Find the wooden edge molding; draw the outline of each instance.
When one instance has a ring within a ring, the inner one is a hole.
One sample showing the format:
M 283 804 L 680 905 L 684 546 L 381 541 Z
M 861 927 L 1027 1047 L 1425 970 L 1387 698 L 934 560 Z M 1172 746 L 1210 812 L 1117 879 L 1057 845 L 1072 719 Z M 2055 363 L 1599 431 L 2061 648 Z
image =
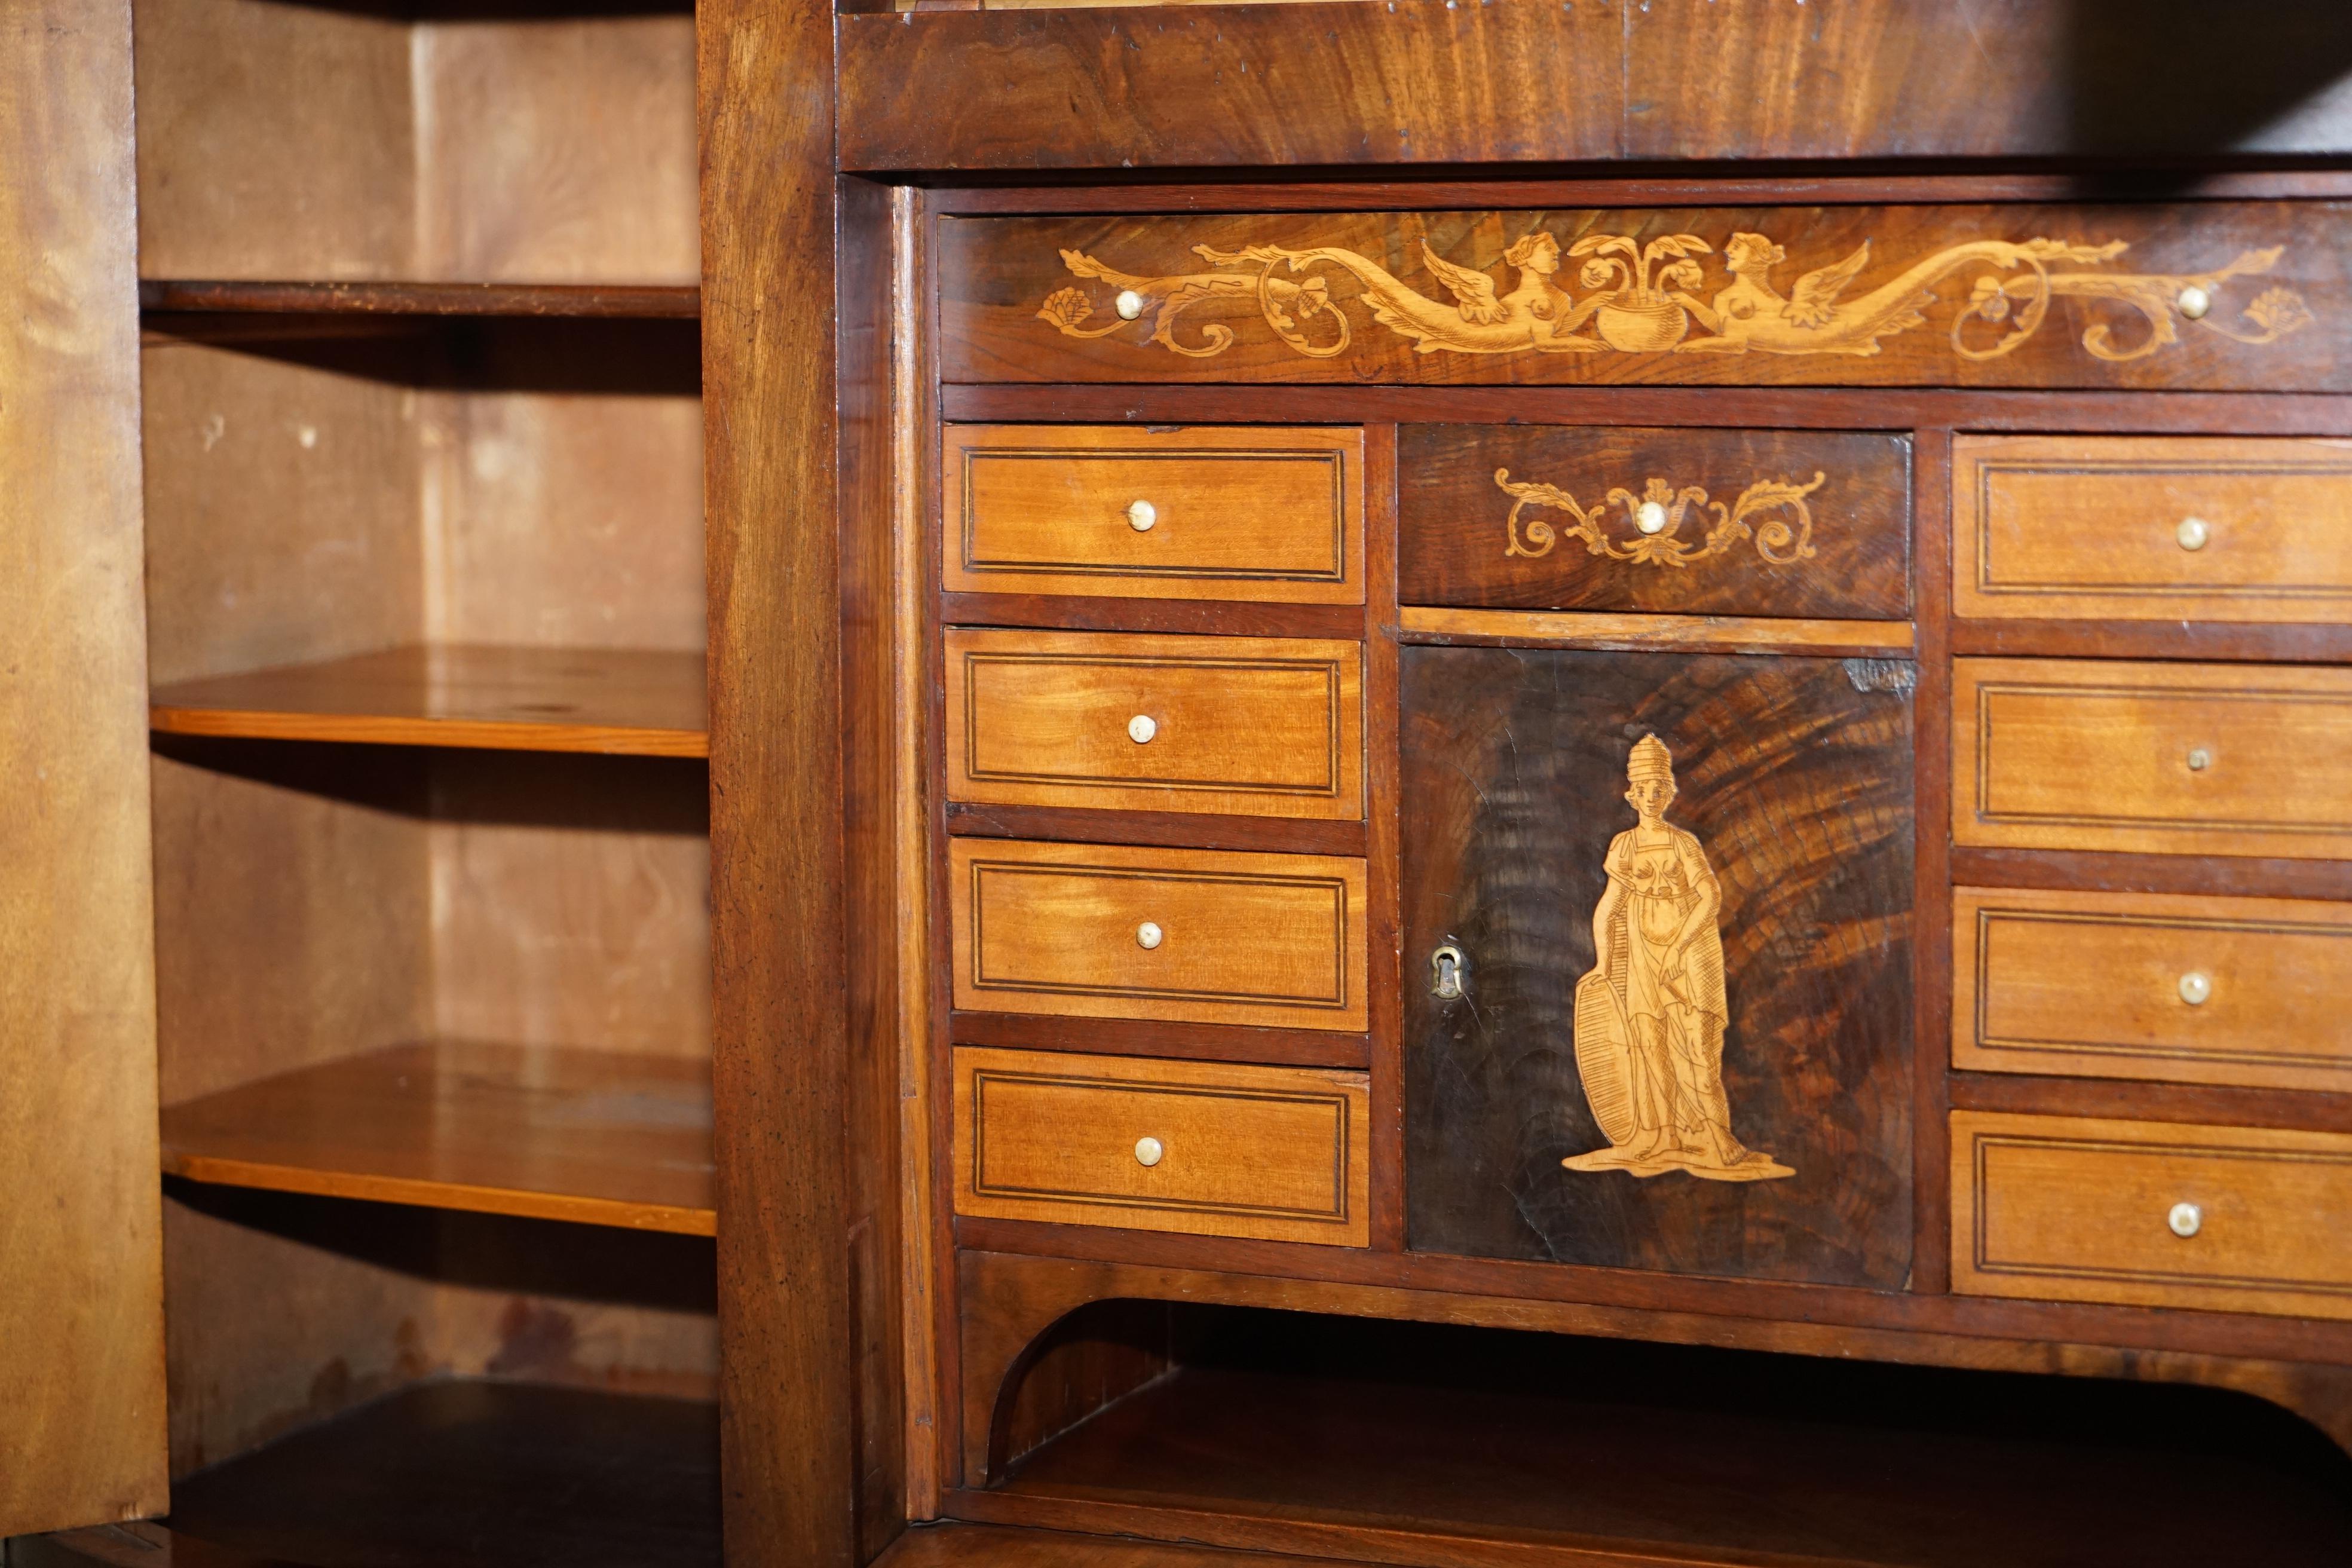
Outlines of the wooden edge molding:
M 208 737 L 667 757 L 701 759 L 709 753 L 706 732 L 617 726 L 225 710 L 157 705 L 150 710 L 150 729 L 155 732 Z
M 208 1184 L 448 1210 L 482 1213 L 704 1237 L 717 1235 L 716 1210 L 383 1175 L 353 1173 L 186 1153 L 166 1147 L 161 1159 L 163 1173 Z
M 1400 639 L 1407 642 L 1490 643 L 1615 650 L 1665 649 L 1688 652 L 1846 654 L 1906 658 L 1914 655 L 1916 641 L 1914 623 L 1777 618 L 1408 607 L 1399 611 Z

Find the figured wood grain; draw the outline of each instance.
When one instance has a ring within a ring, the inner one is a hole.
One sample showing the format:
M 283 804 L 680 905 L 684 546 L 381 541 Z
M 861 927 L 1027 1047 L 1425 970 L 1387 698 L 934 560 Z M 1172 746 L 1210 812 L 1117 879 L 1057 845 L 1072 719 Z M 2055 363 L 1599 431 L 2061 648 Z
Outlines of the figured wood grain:
M 2242 668 L 2127 662 L 1962 658 L 1954 665 L 1953 834 L 1956 845 L 2331 859 L 2352 854 L 2352 799 L 2341 784 L 2352 770 L 2352 671 L 2298 667 Z
M 2352 608 L 2352 443 L 2242 438 L 2011 437 L 1956 439 L 1953 479 L 1958 552 L 1954 580 L 1954 609 L 1965 617 L 2339 623 Z M 2192 518 L 2203 530 L 2194 549 L 2179 534 Z
M 1965 1069 L 2343 1091 L 2352 1089 L 2352 1028 L 2336 1002 L 2352 973 L 2352 906 L 2291 900 L 2207 899 L 2159 894 L 1955 888 L 1953 891 L 1953 1066 Z M 2206 988 L 2193 1005 L 2181 989 L 2187 976 L 2202 976 Z
M 1402 640 L 1437 644 L 1502 645 L 1626 650 L 1662 649 L 1696 653 L 1837 653 L 1906 657 L 1914 650 L 1915 632 L 1911 623 L 1895 621 L 1830 621 L 1794 618 L 1622 614 L 1606 612 L 1452 609 L 1414 606 L 1398 612 Z
M 954 801 L 1294 817 L 1359 819 L 1364 813 L 1363 673 L 1360 644 L 1235 637 L 1186 638 L 952 628 L 945 633 L 948 793 Z M 1139 741 L 1133 724 L 1140 718 L 1151 726 Z
M 1953 1284 L 1961 1292 L 2059 1300 L 2100 1301 L 2340 1319 L 2352 1318 L 2352 1250 L 2342 1240 L 2352 1226 L 2352 1135 L 1955 1110 L 1952 1117 Z M 2180 1237 L 2167 1222 L 2176 1205 L 2194 1204 L 2202 1220 L 2193 1236 Z
M 470 1041 L 436 1041 L 397 1046 L 285 1073 L 163 1109 L 163 1161 L 165 1173 L 212 1183 L 703 1235 L 714 1234 L 708 1068 L 690 1059 Z
M 1364 861 L 1338 858 L 957 838 L 949 854 L 955 1006 L 969 1010 L 1305 1027 L 1360 1033 L 1366 1026 L 1366 884 Z M 1160 928 L 1156 947 L 1141 945 L 1146 922 Z
M 0 1536 L 144 1516 L 165 1507 L 165 1393 L 159 1204 L 154 1183 L 155 973 L 147 754 L 140 718 L 144 686 L 131 82 L 131 16 L 123 0 L 36 0 L 0 10 L 0 755 L 10 802 L 0 813 Z
M 956 1209 L 961 1215 L 1061 1221 L 1361 1247 L 1369 1237 L 1367 1129 L 1370 1082 L 1362 1073 L 965 1047 L 954 1052 Z M 1153 1165 L 1141 1163 L 1139 1142 L 1156 1138 L 1163 1151 Z
M 462 645 L 405 647 L 326 661 L 174 683 L 150 694 L 150 726 L 166 733 L 525 751 L 583 752 L 683 757 L 707 755 L 705 667 L 701 655 L 648 650 L 537 648 Z
M 2342 204 L 2253 202 L 2156 206 L 1960 205 L 1661 208 L 947 218 L 940 225 L 942 377 L 950 382 L 1511 385 L 1643 384 L 2325 391 L 2352 387 L 2352 362 L 2343 353 L 2352 300 L 2341 235 L 2352 210 Z M 2177 302 L 2191 283 L 2208 291 L 2210 310 L 2192 321 Z M 1129 322 L 1113 310 L 1119 291 L 1139 294 L 1146 307 Z
M 1406 426 L 1400 433 L 1399 597 L 1405 605 L 1846 619 L 1903 619 L 1910 614 L 1909 438 L 1859 432 L 1460 426 Z M 1517 500 L 1510 486 L 1552 486 L 1585 515 L 1536 500 Z M 1651 499 L 1667 510 L 1658 533 L 1642 533 L 1637 512 Z
M 950 591 L 1360 605 L 1363 599 L 1363 436 L 1345 428 L 1150 429 L 1129 426 L 950 426 L 942 430 L 944 586 Z M 1133 527 L 1129 509 L 1140 500 L 1154 508 L 1149 528 Z

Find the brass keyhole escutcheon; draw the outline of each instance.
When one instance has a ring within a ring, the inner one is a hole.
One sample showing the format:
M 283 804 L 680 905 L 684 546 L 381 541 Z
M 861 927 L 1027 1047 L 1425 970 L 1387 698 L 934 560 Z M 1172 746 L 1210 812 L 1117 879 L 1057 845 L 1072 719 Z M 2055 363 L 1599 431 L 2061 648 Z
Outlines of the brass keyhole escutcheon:
M 1459 997 L 1463 994 L 1462 978 L 1465 966 L 1464 955 L 1457 947 L 1448 944 L 1438 947 L 1432 956 L 1433 980 L 1432 995 L 1449 1000 Z

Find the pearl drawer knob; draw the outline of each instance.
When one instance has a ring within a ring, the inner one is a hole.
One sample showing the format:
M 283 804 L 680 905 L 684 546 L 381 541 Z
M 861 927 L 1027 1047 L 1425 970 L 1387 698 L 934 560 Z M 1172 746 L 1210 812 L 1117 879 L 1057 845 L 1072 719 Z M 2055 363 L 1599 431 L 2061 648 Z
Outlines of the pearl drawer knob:
M 1139 499 L 1129 503 L 1126 510 L 1126 515 L 1131 528 L 1139 532 L 1149 531 L 1155 526 L 1157 519 L 1156 506 L 1149 500 Z
M 1131 717 L 1127 725 L 1127 732 L 1130 740 L 1137 744 L 1147 744 L 1155 738 L 1157 731 L 1156 721 L 1148 715 L 1139 714 Z
M 1645 535 L 1654 535 L 1663 531 L 1668 520 L 1667 511 L 1664 506 L 1654 500 L 1641 502 L 1635 512 L 1634 520 L 1637 529 Z
M 2210 540 L 2210 526 L 2201 518 L 2191 516 L 2183 519 L 2176 527 L 2176 541 L 2182 550 L 2189 552 L 2200 551 Z
M 2201 1209 L 2195 1204 L 2181 1202 L 2173 1205 L 2168 1214 L 2167 1222 L 2169 1229 L 2178 1237 L 2184 1238 L 2194 1237 L 2201 1228 L 2202 1219 Z
M 1136 939 L 1139 945 L 1145 950 L 1156 950 L 1164 941 L 1164 932 L 1157 923 L 1147 921 L 1138 926 Z
M 2182 289 L 2178 297 L 2178 308 L 2184 317 L 2192 321 L 2202 319 L 2210 310 L 2211 302 L 2210 293 L 2200 286 L 2190 285 Z
M 1156 1166 L 1164 1158 L 1165 1151 L 1162 1142 L 1155 1137 L 1146 1136 L 1138 1140 L 1134 1149 L 1135 1157 L 1139 1164 L 1147 1168 Z
M 2190 1005 L 2201 1005 L 2210 997 L 2212 987 L 2209 976 L 2202 973 L 2192 971 L 2180 975 L 2178 984 L 2178 991 L 2182 1001 Z
M 2200 746 L 2189 749 L 2185 760 L 2187 767 L 2192 772 L 2201 772 L 2211 768 L 2213 759 L 2210 751 L 2207 748 Z
M 1117 313 L 1122 320 L 1136 321 L 1142 313 L 1145 302 L 1142 295 L 1134 289 L 1126 289 L 1119 292 L 1115 298 L 1114 308 Z

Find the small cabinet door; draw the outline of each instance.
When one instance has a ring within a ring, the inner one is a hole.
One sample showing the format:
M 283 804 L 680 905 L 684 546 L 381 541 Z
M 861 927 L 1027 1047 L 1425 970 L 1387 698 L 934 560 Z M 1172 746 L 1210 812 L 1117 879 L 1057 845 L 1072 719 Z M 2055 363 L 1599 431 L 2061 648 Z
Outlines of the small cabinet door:
M 1913 665 L 1883 659 L 1669 655 L 1427 647 L 1404 649 L 1401 673 L 1409 1244 L 1419 1250 L 1727 1276 L 1899 1288 L 1911 1267 Z

